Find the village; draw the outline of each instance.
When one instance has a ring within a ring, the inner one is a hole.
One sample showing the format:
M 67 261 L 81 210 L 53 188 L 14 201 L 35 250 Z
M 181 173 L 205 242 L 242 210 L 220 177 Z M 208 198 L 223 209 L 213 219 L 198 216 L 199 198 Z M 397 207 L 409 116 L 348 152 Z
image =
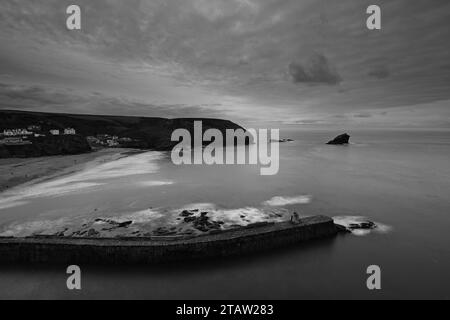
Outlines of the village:
M 119 137 L 115 135 L 103 134 L 99 134 L 95 136 L 87 136 L 86 138 L 89 144 L 92 148 L 100 148 L 104 147 L 113 148 L 117 148 L 139 141 L 128 137 Z
M 0 145 L 26 145 L 33 144 L 33 140 L 35 141 L 39 138 L 44 138 L 48 136 L 64 136 L 77 135 L 77 131 L 73 128 L 58 129 L 54 128 L 49 130 L 43 130 L 41 126 L 37 125 L 31 125 L 25 128 L 19 128 L 5 129 L 0 132 Z M 105 134 L 98 134 L 94 136 L 87 136 L 86 139 L 89 144 L 92 148 L 117 148 L 126 145 L 138 142 L 140 141 L 127 137 L 120 137 L 115 135 Z
M 4 129 L 3 132 L 0 132 L 0 145 L 21 145 L 32 144 L 32 138 L 46 137 L 48 133 L 48 135 L 56 136 L 63 135 L 76 135 L 76 130 L 72 128 L 66 128 L 63 130 L 56 129 L 52 129 L 45 133 L 40 126 L 32 125 L 25 128 Z

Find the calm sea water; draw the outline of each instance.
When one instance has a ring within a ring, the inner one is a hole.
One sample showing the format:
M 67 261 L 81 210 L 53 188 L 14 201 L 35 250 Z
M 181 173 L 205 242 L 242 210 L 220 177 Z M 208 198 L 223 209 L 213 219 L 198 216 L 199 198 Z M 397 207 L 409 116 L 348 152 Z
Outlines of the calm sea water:
M 362 236 L 348 235 L 329 240 L 313 242 L 279 251 L 238 258 L 156 267 L 130 267 L 126 268 L 82 266 L 83 276 L 82 290 L 76 293 L 67 291 L 65 270 L 53 267 L 0 267 L 0 298 L 177 298 L 181 299 L 212 298 L 236 299 L 245 298 L 295 299 L 306 298 L 450 298 L 450 231 L 450 131 L 353 131 L 351 146 L 328 146 L 323 143 L 341 132 L 297 131 L 283 131 L 281 136 L 296 139 L 291 143 L 280 144 L 280 170 L 277 176 L 260 176 L 258 166 L 174 166 L 166 154 L 152 152 L 124 158 L 116 162 L 92 166 L 77 174 L 0 194 L 0 233 L 8 235 L 23 235 L 54 228 L 76 221 L 103 216 L 128 218 L 171 223 L 173 213 L 186 206 L 203 206 L 215 211 L 216 215 L 233 221 L 239 218 L 239 212 L 245 210 L 250 220 L 264 219 L 264 211 L 269 208 L 299 212 L 303 215 L 320 214 L 353 218 L 363 216 L 384 226 L 381 231 Z M 375 292 L 366 289 L 366 268 L 374 263 L 382 269 L 382 290 Z

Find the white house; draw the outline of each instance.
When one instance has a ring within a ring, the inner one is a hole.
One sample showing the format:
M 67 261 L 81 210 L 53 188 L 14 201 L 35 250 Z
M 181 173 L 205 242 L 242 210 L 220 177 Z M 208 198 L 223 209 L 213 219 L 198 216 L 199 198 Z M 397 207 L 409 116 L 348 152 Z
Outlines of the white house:
M 51 135 L 57 136 L 55 135 L 60 135 L 60 131 L 56 129 L 53 129 L 49 131 Z
M 72 128 L 67 128 L 65 129 L 64 130 L 64 135 L 74 135 L 76 134 L 76 130 Z
M 4 130 L 3 132 L 3 135 L 7 137 L 22 136 L 34 135 L 33 134 L 33 133 L 24 129 L 12 129 L 8 130 Z
M 109 147 L 114 147 L 119 145 L 118 141 L 114 139 L 111 139 L 107 140 L 107 143 Z
M 14 136 L 14 132 L 13 134 L 12 130 L 4 130 L 3 133 L 4 136 L 9 137 Z
M 41 126 L 37 125 L 31 125 L 27 127 L 28 131 L 37 132 L 37 131 L 41 131 Z

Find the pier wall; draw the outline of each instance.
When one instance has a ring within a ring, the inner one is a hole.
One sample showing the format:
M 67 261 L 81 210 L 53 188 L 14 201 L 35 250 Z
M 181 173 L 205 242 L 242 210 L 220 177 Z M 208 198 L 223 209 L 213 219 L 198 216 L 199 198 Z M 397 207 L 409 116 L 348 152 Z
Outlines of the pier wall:
M 66 264 L 143 264 L 162 263 L 198 259 L 243 255 L 283 247 L 310 240 L 335 236 L 337 231 L 332 219 L 324 216 L 314 216 L 302 220 L 297 226 L 289 222 L 276 223 L 248 229 L 241 229 L 187 239 L 167 240 L 160 240 L 139 238 L 117 239 L 97 239 L 57 238 L 53 237 L 47 238 L 0 238 L 0 263 L 43 263 Z

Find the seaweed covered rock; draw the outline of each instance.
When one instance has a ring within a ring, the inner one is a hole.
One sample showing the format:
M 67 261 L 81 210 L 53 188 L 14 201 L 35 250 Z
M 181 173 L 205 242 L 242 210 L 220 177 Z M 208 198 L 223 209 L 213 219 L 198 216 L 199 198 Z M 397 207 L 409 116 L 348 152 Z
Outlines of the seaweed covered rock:
M 222 221 L 212 221 L 208 215 L 208 212 L 201 212 L 199 216 L 195 214 L 200 210 L 185 210 L 179 215 L 184 218 L 184 223 L 192 223 L 192 227 L 202 232 L 208 232 L 216 230 L 221 230 L 223 223 Z

